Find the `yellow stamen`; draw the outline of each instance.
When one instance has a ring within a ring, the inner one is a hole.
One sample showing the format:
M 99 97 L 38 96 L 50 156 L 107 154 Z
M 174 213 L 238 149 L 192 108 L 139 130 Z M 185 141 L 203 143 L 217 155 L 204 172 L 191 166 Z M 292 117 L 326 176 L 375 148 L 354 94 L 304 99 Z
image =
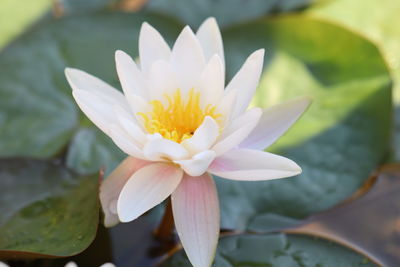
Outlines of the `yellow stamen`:
M 168 107 L 164 107 L 161 101 L 157 100 L 150 101 L 150 104 L 153 108 L 151 112 L 145 113 L 139 112 L 138 114 L 144 119 L 144 126 L 148 133 L 152 134 L 157 133 L 161 134 L 165 138 L 179 143 L 186 139 L 190 138 L 201 124 L 206 116 L 209 116 L 218 121 L 218 120 L 222 115 L 217 113 L 215 106 L 208 104 L 203 111 L 200 105 L 200 93 L 192 89 L 190 90 L 186 101 L 183 100 L 179 89 L 177 89 L 173 95 L 165 95 L 168 101 Z

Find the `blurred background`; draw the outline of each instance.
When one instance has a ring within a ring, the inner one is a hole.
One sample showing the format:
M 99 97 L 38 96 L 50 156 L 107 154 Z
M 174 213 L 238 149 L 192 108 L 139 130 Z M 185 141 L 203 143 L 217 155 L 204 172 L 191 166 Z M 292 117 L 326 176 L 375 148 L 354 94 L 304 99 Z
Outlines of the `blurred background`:
M 400 1 L 394 0 L 57 0 L 0 0 L 0 260 L 11 266 L 63 266 L 71 260 L 81 266 L 99 266 L 107 261 L 122 266 L 190 266 L 174 237 L 163 241 L 155 240 L 152 234 L 162 216 L 163 207 L 158 207 L 134 222 L 107 229 L 102 226 L 97 195 L 100 169 L 107 174 L 126 156 L 81 113 L 71 97 L 71 91 L 64 75 L 64 67 L 80 68 L 120 89 L 114 63 L 114 52 L 119 48 L 137 59 L 139 27 L 145 20 L 157 28 L 171 46 L 185 24 L 196 30 L 207 17 L 214 16 L 219 23 L 223 37 L 227 69 L 226 79 L 230 80 L 250 53 L 258 48 L 266 48 L 263 76 L 252 104 L 265 108 L 298 96 L 311 96 L 314 100 L 309 110 L 281 139 L 267 150 L 292 158 L 304 169 L 298 177 L 258 183 L 225 181 L 216 177 L 220 200 L 222 233 L 214 266 L 400 266 L 400 158 L 400 18 Z

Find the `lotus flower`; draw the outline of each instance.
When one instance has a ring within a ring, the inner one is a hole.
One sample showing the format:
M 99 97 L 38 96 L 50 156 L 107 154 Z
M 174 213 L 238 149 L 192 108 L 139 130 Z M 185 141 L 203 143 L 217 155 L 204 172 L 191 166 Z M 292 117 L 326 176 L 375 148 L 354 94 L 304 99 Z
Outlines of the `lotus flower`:
M 80 108 L 93 123 L 112 139 L 117 146 L 129 156 L 117 167 L 101 185 L 100 197 L 105 216 L 105 226 L 112 226 L 120 222 L 130 222 L 171 196 L 175 226 L 180 239 L 190 261 L 196 267 L 210 266 L 214 259 L 220 228 L 219 204 L 216 187 L 212 175 L 227 179 L 249 181 L 269 180 L 297 175 L 302 169 L 290 159 L 262 151 L 276 141 L 299 117 L 311 102 L 309 98 L 301 98 L 262 110 L 256 107 L 247 109 L 258 84 L 263 66 L 264 49 L 260 49 L 251 54 L 225 89 L 225 73 L 224 52 L 220 31 L 214 18 L 209 18 L 201 26 L 195 35 L 187 25 L 182 31 L 171 49 L 160 34 L 149 24 L 143 23 L 140 33 L 139 44 L 140 66 L 125 52 L 115 51 L 116 66 L 123 93 L 95 77 L 77 69 L 66 69 L 66 76 L 73 90 L 72 94 Z

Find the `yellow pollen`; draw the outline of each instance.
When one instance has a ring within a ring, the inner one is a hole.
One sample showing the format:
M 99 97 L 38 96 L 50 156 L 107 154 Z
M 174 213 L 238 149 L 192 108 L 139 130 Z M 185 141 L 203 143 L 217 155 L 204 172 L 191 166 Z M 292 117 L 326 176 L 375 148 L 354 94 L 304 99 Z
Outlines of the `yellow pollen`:
M 171 95 L 165 95 L 168 101 L 168 107 L 164 106 L 161 101 L 157 100 L 150 101 L 149 103 L 153 108 L 151 112 L 145 113 L 140 112 L 138 113 L 144 120 L 144 126 L 148 133 L 153 134 L 157 133 L 161 134 L 164 138 L 180 143 L 184 140 L 190 138 L 201 124 L 206 116 L 210 116 L 218 122 L 218 120 L 221 116 L 221 114 L 216 113 L 216 107 L 212 105 L 207 105 L 203 110 L 200 105 L 200 93 L 192 89 L 190 90 L 186 101 L 183 100 L 181 94 L 180 89 L 178 89 Z

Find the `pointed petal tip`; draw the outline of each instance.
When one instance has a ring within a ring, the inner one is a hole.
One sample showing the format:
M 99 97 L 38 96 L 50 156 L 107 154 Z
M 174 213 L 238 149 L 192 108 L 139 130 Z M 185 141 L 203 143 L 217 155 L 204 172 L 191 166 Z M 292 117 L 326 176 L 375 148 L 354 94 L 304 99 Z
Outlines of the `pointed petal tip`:
M 74 69 L 70 67 L 66 67 L 64 70 L 65 75 L 69 75 L 67 74 L 73 70 Z
M 250 57 L 253 58 L 259 59 L 263 60 L 263 59 L 265 55 L 265 50 L 266 49 L 262 48 L 260 49 L 259 49 L 253 52 Z
M 158 33 L 158 32 L 152 25 L 145 21 L 145 22 L 142 23 L 140 30 L 139 36 L 140 36 L 145 32 L 154 32 Z
M 190 35 L 190 37 L 195 37 L 196 39 L 197 41 L 197 39 L 193 31 L 189 25 L 186 25 L 182 30 L 179 36 L 178 35 L 178 39 L 183 36 Z
M 215 17 L 209 17 L 200 25 L 199 29 L 200 28 L 205 25 L 207 25 L 215 27 L 215 26 L 219 28 L 218 25 L 217 21 Z
M 221 57 L 218 53 L 214 53 L 211 57 L 208 62 L 209 65 L 211 63 L 209 62 L 215 61 L 219 62 L 217 63 L 220 64 L 223 68 L 224 66 L 223 67 L 224 62 L 223 64 L 223 59 Z
M 303 101 L 307 104 L 307 106 L 311 105 L 311 104 L 314 100 L 315 99 L 311 96 L 306 96 L 302 97 Z
M 115 53 L 115 57 L 116 59 L 120 57 L 128 55 L 128 54 L 121 50 L 116 50 Z
M 286 177 L 291 177 L 299 175 L 302 173 L 302 168 L 294 161 L 288 158 L 286 159 L 290 161 L 287 163 L 290 163 L 291 170 L 289 170 L 293 173 L 289 176 Z
M 141 31 L 145 30 L 146 29 L 153 29 L 153 27 L 146 21 L 142 23 L 141 27 Z
M 302 172 L 303 172 L 301 167 L 299 166 L 298 165 L 299 168 L 297 173 L 295 174 L 298 175 L 302 174 Z
M 64 70 L 64 72 L 67 78 L 70 79 L 76 74 L 82 72 L 81 70 L 75 68 L 67 67 Z
M 285 103 L 288 105 L 296 105 L 300 107 L 303 107 L 303 109 L 302 113 L 306 112 L 305 111 L 311 104 L 314 100 L 315 99 L 311 96 L 301 96 L 290 100 Z

